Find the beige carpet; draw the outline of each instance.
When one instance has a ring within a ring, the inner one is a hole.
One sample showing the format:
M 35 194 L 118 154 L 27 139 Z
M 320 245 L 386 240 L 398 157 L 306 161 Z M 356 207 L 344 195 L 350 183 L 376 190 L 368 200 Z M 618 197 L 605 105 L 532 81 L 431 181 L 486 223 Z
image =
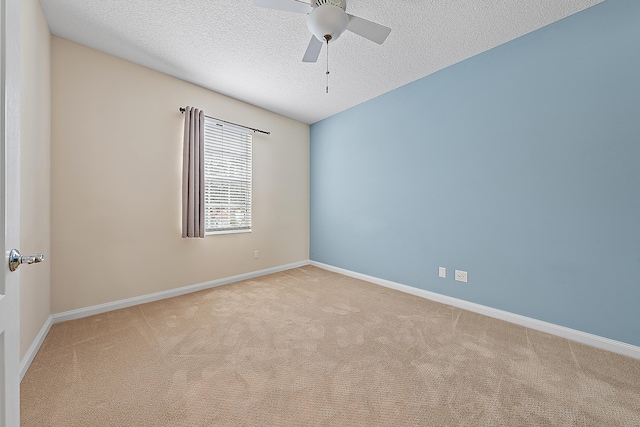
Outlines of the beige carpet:
M 640 426 L 640 360 L 636 360 L 308 266 L 175 298 L 54 325 L 22 383 L 22 426 L 515 426 Z

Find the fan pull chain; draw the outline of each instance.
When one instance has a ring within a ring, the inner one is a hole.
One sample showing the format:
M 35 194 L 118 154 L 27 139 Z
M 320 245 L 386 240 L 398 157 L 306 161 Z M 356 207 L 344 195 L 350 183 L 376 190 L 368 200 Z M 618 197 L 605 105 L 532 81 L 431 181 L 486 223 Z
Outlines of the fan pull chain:
M 327 45 L 327 50 L 326 48 L 327 55 L 327 59 L 326 63 L 327 67 L 326 76 L 326 92 L 328 95 L 329 87 L 329 39 L 328 37 L 326 41 Z

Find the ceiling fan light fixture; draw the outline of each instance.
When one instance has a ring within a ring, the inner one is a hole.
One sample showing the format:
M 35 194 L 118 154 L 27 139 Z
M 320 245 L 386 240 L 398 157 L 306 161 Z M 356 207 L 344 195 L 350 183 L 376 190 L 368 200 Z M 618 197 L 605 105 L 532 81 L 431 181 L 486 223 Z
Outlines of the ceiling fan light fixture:
M 349 18 L 345 11 L 340 7 L 329 4 L 324 5 L 314 8 L 308 16 L 307 21 L 307 26 L 310 32 L 320 41 L 325 42 L 326 36 L 330 36 L 329 39 L 334 41 L 346 30 L 349 23 Z

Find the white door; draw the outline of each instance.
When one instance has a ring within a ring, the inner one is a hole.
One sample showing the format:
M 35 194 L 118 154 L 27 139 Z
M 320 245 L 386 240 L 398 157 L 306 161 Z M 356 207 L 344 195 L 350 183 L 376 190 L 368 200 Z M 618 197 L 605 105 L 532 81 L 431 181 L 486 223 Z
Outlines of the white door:
M 0 0 L 0 41 L 2 48 L 0 59 L 0 226 L 0 243 L 5 254 L 0 269 L 0 427 L 18 427 L 20 423 L 19 362 L 19 303 L 19 271 L 10 272 L 8 260 L 11 248 L 18 248 L 20 224 L 19 220 L 20 208 L 19 182 L 20 172 L 19 148 L 20 144 L 20 88 L 19 71 L 20 57 L 19 0 Z

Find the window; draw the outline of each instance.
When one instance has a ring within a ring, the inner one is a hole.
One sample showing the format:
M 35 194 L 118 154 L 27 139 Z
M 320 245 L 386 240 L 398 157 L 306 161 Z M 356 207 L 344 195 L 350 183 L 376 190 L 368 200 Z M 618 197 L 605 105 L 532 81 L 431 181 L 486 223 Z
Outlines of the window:
M 252 167 L 252 135 L 249 131 L 230 125 L 221 123 L 213 119 L 205 118 L 204 143 L 205 171 L 205 229 L 207 234 L 251 231 Z

